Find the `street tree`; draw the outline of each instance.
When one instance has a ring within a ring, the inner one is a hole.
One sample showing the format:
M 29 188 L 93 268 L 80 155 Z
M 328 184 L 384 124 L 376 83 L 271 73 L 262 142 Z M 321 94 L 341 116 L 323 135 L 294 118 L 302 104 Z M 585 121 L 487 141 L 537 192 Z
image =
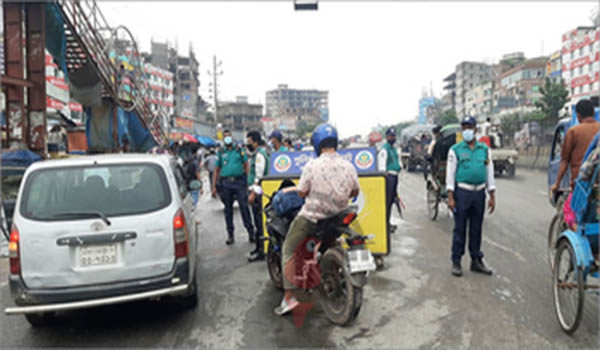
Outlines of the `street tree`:
M 535 106 L 543 113 L 543 117 L 539 121 L 546 126 L 551 125 L 551 126 L 555 125 L 559 118 L 559 114 L 568 100 L 569 93 L 563 84 L 562 80 L 558 83 L 554 83 L 548 78 L 546 77 L 544 86 L 539 89 L 542 96 L 541 100 L 536 101 Z
M 444 126 L 449 124 L 458 123 L 459 121 L 455 112 L 456 111 L 450 110 L 452 111 L 447 111 L 443 113 L 437 122 L 437 124 Z

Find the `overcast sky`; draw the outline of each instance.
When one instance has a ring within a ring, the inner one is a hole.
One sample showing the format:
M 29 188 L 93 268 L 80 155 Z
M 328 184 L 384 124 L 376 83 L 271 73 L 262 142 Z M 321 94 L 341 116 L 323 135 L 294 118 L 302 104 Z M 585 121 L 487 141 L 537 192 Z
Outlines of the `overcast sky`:
M 177 40 L 180 53 L 186 53 L 191 41 L 200 64 L 201 95 L 208 100 L 208 69 L 212 68 L 212 57 L 215 53 L 222 61 L 224 74 L 220 81 L 220 99 L 233 99 L 239 95 L 247 95 L 251 101 L 264 103 L 266 91 L 284 82 L 292 88 L 312 88 L 330 90 L 330 116 L 345 137 L 355 133 L 365 134 L 378 123 L 386 125 L 413 118 L 418 114 L 418 101 L 425 86 L 428 90 L 431 83 L 437 96 L 442 92 L 442 79 L 451 73 L 459 62 L 466 60 L 492 62 L 509 52 L 522 51 L 529 57 L 547 54 L 560 49 L 562 34 L 580 25 L 591 25 L 590 15 L 597 5 L 597 1 L 534 2 L 530 3 L 502 2 L 465 3 L 453 2 L 320 2 L 318 12 L 293 12 L 292 0 L 275 2 L 168 2 L 150 1 L 128 2 L 99 2 L 110 25 L 124 24 L 133 32 L 142 50 L 149 50 L 151 37 L 156 41 Z

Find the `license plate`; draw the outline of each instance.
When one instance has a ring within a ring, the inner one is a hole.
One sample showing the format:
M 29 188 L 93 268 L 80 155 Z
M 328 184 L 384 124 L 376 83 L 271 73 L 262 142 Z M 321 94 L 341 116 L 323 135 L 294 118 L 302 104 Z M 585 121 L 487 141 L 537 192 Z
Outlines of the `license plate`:
M 111 244 L 109 245 L 95 245 L 85 246 L 80 248 L 79 260 L 80 266 L 84 267 L 97 266 L 109 265 L 117 263 L 117 244 Z
M 354 250 L 348 251 L 348 255 L 350 266 L 350 272 L 353 273 L 368 271 L 372 271 L 376 269 L 376 264 L 375 264 L 373 256 L 370 251 L 365 249 L 366 250 Z

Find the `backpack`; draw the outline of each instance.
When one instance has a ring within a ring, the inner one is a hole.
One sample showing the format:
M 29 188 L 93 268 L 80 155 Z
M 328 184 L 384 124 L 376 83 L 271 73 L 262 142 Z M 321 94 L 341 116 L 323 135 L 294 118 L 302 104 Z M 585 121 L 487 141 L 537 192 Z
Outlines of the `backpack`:
M 287 192 L 289 193 L 278 192 L 273 199 L 273 207 L 277 215 L 283 217 L 288 215 L 293 212 L 298 210 L 302 207 L 304 203 L 304 199 L 299 196 L 297 192 Z

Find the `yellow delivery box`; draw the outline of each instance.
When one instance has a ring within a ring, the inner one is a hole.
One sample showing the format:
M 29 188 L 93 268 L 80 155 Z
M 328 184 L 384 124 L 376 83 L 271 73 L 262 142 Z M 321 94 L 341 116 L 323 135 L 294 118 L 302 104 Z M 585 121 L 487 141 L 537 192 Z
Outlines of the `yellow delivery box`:
M 349 149 L 337 151 L 355 166 L 359 175 L 360 192 L 358 196 L 350 200 L 349 204 L 358 205 L 358 215 L 350 227 L 357 232 L 364 235 L 373 234 L 374 238 L 366 242 L 366 247 L 375 255 L 388 255 L 391 249 L 387 224 L 386 191 L 386 174 L 376 172 L 375 156 L 377 151 L 373 148 L 363 148 L 359 149 Z M 270 196 L 276 192 L 284 180 L 288 179 L 297 184 L 303 167 L 308 161 L 316 156 L 311 150 L 301 152 L 279 152 L 272 154 L 269 175 L 261 183 L 264 193 Z M 263 216 L 264 235 L 268 236 L 265 214 Z M 263 208 L 269 203 L 267 196 L 263 196 Z

